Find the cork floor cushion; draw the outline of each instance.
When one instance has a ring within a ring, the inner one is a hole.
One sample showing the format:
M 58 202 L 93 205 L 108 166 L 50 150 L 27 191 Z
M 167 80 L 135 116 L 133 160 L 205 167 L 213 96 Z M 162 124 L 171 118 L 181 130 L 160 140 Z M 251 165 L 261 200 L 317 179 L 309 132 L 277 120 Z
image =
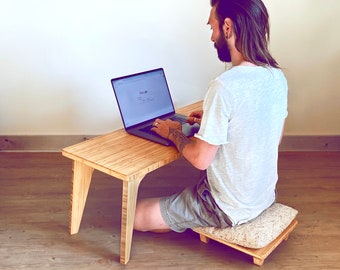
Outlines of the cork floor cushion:
M 263 261 L 283 239 L 287 239 L 290 232 L 294 229 L 297 224 L 296 217 L 298 211 L 288 206 L 279 203 L 275 203 L 271 207 L 267 209 L 259 216 L 255 219 L 244 224 L 233 227 L 230 227 L 223 229 L 212 227 L 201 227 L 193 228 L 194 231 L 200 234 L 202 242 L 207 242 L 207 240 L 202 239 L 202 237 L 210 238 L 238 249 L 248 254 L 253 255 L 252 249 L 260 249 L 257 253 L 261 253 L 259 256 L 260 261 L 258 265 L 262 265 Z M 255 256 L 254 258 L 254 264 L 255 262 Z

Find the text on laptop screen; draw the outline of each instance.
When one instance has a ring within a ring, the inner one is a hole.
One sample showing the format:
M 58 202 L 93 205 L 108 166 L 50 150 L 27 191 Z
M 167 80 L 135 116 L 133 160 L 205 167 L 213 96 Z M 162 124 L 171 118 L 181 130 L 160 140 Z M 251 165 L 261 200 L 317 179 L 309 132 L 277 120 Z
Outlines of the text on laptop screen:
M 125 127 L 128 128 L 151 119 L 173 112 L 174 110 L 167 83 L 163 69 L 157 69 L 152 71 L 151 71 L 124 77 L 112 80 L 112 84 L 114 89 Z

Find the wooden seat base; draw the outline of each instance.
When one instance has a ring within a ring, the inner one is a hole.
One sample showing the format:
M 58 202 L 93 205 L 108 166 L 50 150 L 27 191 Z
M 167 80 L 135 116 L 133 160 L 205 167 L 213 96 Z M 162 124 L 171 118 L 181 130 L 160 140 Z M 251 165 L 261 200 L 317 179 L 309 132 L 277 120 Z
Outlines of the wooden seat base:
M 193 228 L 193 230 L 200 235 L 200 240 L 205 243 L 208 243 L 210 239 L 214 240 L 228 246 L 247 254 L 253 257 L 253 262 L 255 265 L 262 266 L 264 261 L 281 242 L 288 239 L 290 233 L 294 230 L 298 223 L 298 222 L 295 218 L 286 229 L 275 239 L 269 244 L 263 248 L 255 249 L 245 247 L 235 244 L 231 243 L 219 238 L 212 234 L 207 233 L 203 231 L 198 228 Z

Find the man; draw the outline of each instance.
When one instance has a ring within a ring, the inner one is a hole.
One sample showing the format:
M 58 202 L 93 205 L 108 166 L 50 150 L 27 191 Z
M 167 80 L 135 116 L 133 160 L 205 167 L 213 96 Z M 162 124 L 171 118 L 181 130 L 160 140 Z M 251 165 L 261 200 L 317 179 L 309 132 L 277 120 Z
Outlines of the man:
M 211 10 L 208 23 L 212 30 L 211 40 L 214 44 L 221 61 L 232 63 L 232 68 L 222 74 L 211 82 L 203 103 L 203 111 L 193 112 L 188 119 L 189 124 L 196 122 L 200 124 L 199 132 L 191 139 L 186 138 L 181 131 L 179 123 L 169 120 L 163 121 L 159 119 L 155 121 L 153 130 L 162 136 L 170 139 L 181 153 L 192 165 L 206 173 L 195 186 L 168 197 L 143 199 L 137 202 L 134 229 L 142 231 L 161 231 L 172 230 L 180 233 L 188 228 L 203 226 L 226 227 L 241 224 L 255 218 L 275 201 L 275 190 L 278 177 L 277 172 L 278 147 L 281 139 L 287 111 L 287 82 L 277 63 L 268 51 L 269 32 L 268 13 L 261 0 L 211 0 Z

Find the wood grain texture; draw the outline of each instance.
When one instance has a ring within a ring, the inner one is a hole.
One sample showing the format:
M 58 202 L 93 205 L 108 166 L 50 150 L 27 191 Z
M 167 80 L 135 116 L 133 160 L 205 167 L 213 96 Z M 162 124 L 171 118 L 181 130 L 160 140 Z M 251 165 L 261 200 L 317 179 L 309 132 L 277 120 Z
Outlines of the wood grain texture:
M 94 169 L 83 164 L 77 161 L 73 162 L 73 173 L 71 183 L 72 183 L 71 204 L 70 227 L 70 234 L 74 234 L 78 232 L 86 202 L 87 197 Z M 74 179 L 78 179 L 78 181 L 74 181 Z
M 208 245 L 200 242 L 197 234 L 189 230 L 181 234 L 175 233 L 159 234 L 134 232 L 129 264 L 122 266 L 119 261 L 119 255 L 122 197 L 122 182 L 98 171 L 94 171 L 79 233 L 71 236 L 68 229 L 69 214 L 70 182 L 72 171 L 72 164 L 69 159 L 62 157 L 60 153 L 0 153 L 0 269 L 12 270 L 25 269 L 92 269 L 100 270 L 107 269 L 215 269 L 296 270 L 340 269 L 340 194 L 340 152 L 281 152 L 279 158 L 278 201 L 299 210 L 298 218 L 299 224 L 291 234 L 288 241 L 283 241 L 267 259 L 261 269 L 254 265 L 251 257 L 212 240 Z M 164 196 L 180 190 L 186 186 L 194 183 L 200 172 L 192 168 L 185 160 L 180 159 L 147 175 L 140 184 L 138 197 Z

